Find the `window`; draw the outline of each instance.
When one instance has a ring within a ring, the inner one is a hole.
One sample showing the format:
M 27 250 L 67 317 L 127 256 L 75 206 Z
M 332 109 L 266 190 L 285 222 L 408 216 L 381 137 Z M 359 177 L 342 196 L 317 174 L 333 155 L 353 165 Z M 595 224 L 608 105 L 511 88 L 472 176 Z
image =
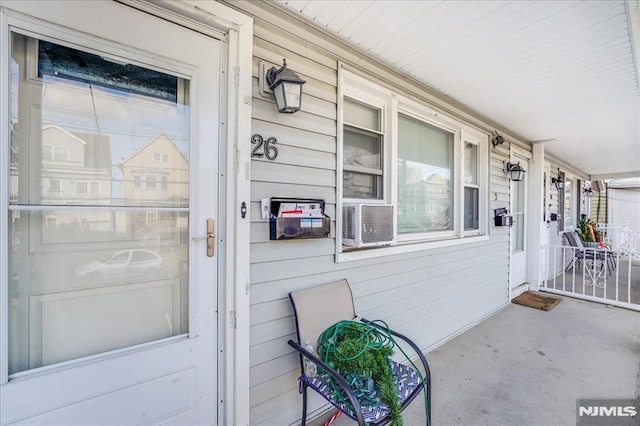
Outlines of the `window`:
M 77 182 L 77 186 L 76 191 L 78 195 L 84 195 L 88 193 L 88 187 L 87 182 Z
M 57 146 L 42 144 L 42 159 L 49 161 L 68 161 L 69 157 L 68 147 Z
M 153 152 L 153 160 L 157 162 L 168 162 L 168 153 Z
M 563 221 L 563 225 L 565 230 L 569 230 L 574 228 L 574 222 L 573 217 L 575 213 L 573 207 L 575 203 L 573 193 L 573 180 L 565 177 L 564 181 L 563 192 L 563 211 L 562 215 Z
M 134 187 L 141 187 L 142 176 L 138 174 L 133 176 L 134 183 Z
M 346 260 L 381 255 L 373 253 L 386 251 L 395 253 L 446 245 L 451 241 L 475 241 L 487 238 L 489 170 L 488 145 L 489 135 L 472 128 L 465 123 L 444 115 L 428 106 L 406 98 L 400 94 L 341 69 L 341 132 L 339 140 L 339 167 L 342 178 L 340 203 L 392 204 L 395 208 L 394 235 L 398 247 L 381 247 L 376 250 L 360 250 L 338 243 L 338 251 L 346 255 L 338 258 Z M 357 251 L 359 256 L 349 255 Z
M 50 179 L 50 192 L 59 192 L 61 191 L 60 180 L 58 179 Z
M 399 234 L 407 234 L 440 231 L 449 231 L 453 229 L 453 202 L 454 134 L 448 131 L 403 114 L 398 114 L 397 171 L 397 225 Z
M 346 98 L 343 105 L 344 114 L 343 137 L 343 196 L 347 198 L 368 199 L 382 199 L 382 148 L 383 140 L 381 122 L 381 110 L 371 106 Z
M 68 161 L 68 149 L 65 147 L 56 147 L 58 146 L 54 147 L 54 159 L 58 161 Z
M 157 176 L 155 175 L 149 174 L 145 176 L 145 184 L 146 188 L 156 188 L 157 180 Z
M 464 231 L 473 231 L 479 229 L 479 197 L 480 189 L 478 171 L 479 167 L 478 162 L 478 145 L 465 140 L 463 153 L 464 167 Z
M 167 176 L 161 176 L 161 189 L 165 190 L 168 189 L 168 180 Z

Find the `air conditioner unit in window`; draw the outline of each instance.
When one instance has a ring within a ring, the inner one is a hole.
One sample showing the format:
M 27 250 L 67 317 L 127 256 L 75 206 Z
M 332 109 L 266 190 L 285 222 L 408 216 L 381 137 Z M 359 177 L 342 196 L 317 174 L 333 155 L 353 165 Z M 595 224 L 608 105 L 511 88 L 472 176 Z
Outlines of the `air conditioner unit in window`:
M 344 203 L 342 209 L 342 244 L 355 247 L 365 247 L 387 245 L 395 244 L 394 220 L 394 206 L 382 204 Z

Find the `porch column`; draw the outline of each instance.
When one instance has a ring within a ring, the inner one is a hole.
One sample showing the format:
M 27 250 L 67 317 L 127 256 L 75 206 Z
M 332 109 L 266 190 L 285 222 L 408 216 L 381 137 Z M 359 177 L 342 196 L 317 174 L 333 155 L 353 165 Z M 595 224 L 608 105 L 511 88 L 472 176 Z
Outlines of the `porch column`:
M 540 247 L 543 241 L 542 234 L 546 229 L 543 213 L 544 205 L 544 191 L 543 182 L 545 158 L 545 151 L 543 143 L 535 143 L 532 148 L 533 158 L 529 162 L 529 168 L 528 172 L 529 176 L 528 200 L 527 211 L 528 218 L 527 233 L 529 237 L 527 241 L 527 253 L 529 253 L 527 260 L 527 280 L 530 284 L 530 289 L 534 291 L 538 291 L 543 279 L 543 269 L 541 251 Z

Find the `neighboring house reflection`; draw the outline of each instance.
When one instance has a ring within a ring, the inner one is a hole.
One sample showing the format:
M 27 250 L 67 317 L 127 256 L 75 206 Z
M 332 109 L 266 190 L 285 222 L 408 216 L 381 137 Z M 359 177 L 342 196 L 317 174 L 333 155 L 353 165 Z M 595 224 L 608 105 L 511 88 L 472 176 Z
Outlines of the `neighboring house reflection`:
M 123 159 L 118 166 L 122 172 L 123 182 L 122 192 L 125 206 L 146 206 L 180 208 L 188 207 L 189 185 L 189 161 L 166 134 L 160 133 L 129 156 Z M 134 234 L 136 239 L 151 239 L 164 240 L 174 238 L 176 229 L 186 227 L 186 216 L 181 215 L 183 223 L 178 223 L 178 213 L 171 211 L 151 209 L 133 213 Z
M 72 133 L 59 126 L 47 125 L 42 128 L 42 161 L 41 188 L 42 204 L 63 205 L 110 205 L 112 200 L 111 169 L 111 157 L 109 136 L 104 135 Z M 112 213 L 94 211 L 89 215 L 76 211 L 57 210 L 46 212 L 43 217 L 44 230 L 75 231 L 112 231 Z
M 426 178 L 420 178 L 419 173 L 415 172 L 413 178 L 409 175 L 410 169 L 405 174 L 407 183 L 399 188 L 404 204 L 398 207 L 398 217 L 399 229 L 402 233 L 404 227 L 414 232 L 426 232 L 441 231 L 451 229 L 451 219 L 450 214 L 451 194 L 449 180 L 436 173 L 432 174 Z

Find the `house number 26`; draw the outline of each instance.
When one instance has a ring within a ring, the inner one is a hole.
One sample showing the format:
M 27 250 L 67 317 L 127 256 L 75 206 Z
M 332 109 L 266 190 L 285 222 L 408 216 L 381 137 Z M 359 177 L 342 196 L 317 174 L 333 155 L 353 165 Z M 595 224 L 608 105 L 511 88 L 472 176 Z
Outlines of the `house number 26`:
M 278 154 L 278 150 L 274 145 L 277 141 L 275 137 L 270 137 L 264 140 L 260 134 L 256 134 L 252 136 L 251 141 L 254 146 L 251 152 L 251 156 L 252 158 L 256 157 L 260 158 L 264 156 L 267 159 L 272 161 L 276 159 Z

